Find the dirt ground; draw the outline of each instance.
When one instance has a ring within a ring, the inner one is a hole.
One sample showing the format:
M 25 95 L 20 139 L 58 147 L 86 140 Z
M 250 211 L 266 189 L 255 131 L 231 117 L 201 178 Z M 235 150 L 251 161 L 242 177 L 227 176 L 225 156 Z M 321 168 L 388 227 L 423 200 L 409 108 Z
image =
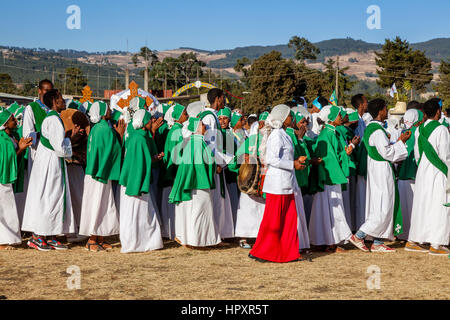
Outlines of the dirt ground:
M 72 245 L 69 251 L 38 252 L 23 246 L 16 251 L 0 252 L 0 299 L 165 299 L 191 299 L 264 299 L 268 300 L 301 299 L 450 299 L 450 259 L 445 256 L 433 256 L 423 253 L 405 252 L 400 241 L 392 245 L 397 248 L 397 253 L 364 253 L 347 245 L 345 253 L 312 253 L 311 260 L 284 264 L 260 263 L 248 258 L 248 251 L 232 243 L 217 249 L 206 250 L 195 250 L 184 248 L 173 242 L 165 242 L 165 249 L 139 254 L 121 254 L 118 239 L 110 239 L 115 246 L 112 252 L 91 253 L 85 250 L 83 245 Z M 81 270 L 80 289 L 69 290 L 66 283 L 71 275 L 67 273 L 67 268 L 74 265 Z M 367 272 L 370 265 L 380 269 L 380 289 L 368 289 L 367 281 L 370 276 Z

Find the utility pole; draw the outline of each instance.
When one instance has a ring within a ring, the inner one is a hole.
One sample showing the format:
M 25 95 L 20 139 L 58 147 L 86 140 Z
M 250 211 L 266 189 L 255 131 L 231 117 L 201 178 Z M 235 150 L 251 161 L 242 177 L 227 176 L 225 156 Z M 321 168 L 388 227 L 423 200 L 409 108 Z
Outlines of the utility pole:
M 197 81 L 199 81 L 199 66 L 197 66 Z M 200 94 L 200 88 L 197 88 L 198 94 L 199 96 Z
M 147 93 L 148 91 L 148 55 L 147 44 L 147 40 L 145 43 L 145 56 L 144 58 L 145 62 L 144 79 L 144 89 Z
M 222 76 L 222 68 L 220 71 L 220 88 L 223 89 Z
M 98 68 L 97 81 L 97 97 L 99 97 L 99 66 L 98 64 Z
M 175 92 L 178 90 L 177 85 L 177 73 L 175 68 L 175 78 L 174 76 L 175 80 Z
M 167 89 L 167 71 L 165 71 L 164 80 L 164 92 L 165 90 L 164 94 L 165 96 Z
M 336 77 L 336 97 L 339 102 L 339 88 L 338 83 L 339 85 L 339 56 L 337 56 L 337 60 Z
M 64 73 L 64 96 L 66 93 L 66 87 L 67 75 L 68 74 Z
M 125 74 L 125 91 L 129 86 L 129 70 L 128 68 L 129 60 L 127 59 Z M 127 57 L 128 55 L 128 39 L 126 40 L 127 44 Z

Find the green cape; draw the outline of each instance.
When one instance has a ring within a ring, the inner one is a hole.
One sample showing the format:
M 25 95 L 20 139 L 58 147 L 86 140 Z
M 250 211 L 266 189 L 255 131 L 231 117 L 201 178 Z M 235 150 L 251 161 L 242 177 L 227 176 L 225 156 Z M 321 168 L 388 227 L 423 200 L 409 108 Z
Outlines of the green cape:
M 88 138 L 87 151 L 87 157 L 86 174 L 91 175 L 93 179 L 106 184 L 109 180 L 120 180 L 121 150 L 121 146 L 115 130 L 111 128 L 106 120 L 102 119 L 99 123 L 95 124 L 91 130 Z
M 129 196 L 139 196 L 149 192 L 150 188 L 152 157 L 150 153 L 150 138 L 145 130 L 136 130 L 132 136 L 130 137 L 126 147 L 125 156 L 120 175 L 119 184 L 126 187 L 125 194 Z
M 216 167 L 212 153 L 205 143 L 202 135 L 192 134 L 189 141 L 183 150 L 182 160 L 179 166 L 172 190 L 169 196 L 169 202 L 177 204 L 183 201 L 188 201 L 192 199 L 191 190 L 208 189 L 215 189 L 215 183 L 214 178 L 216 171 Z
M 173 185 L 176 176 L 178 165 L 173 161 L 175 160 L 179 162 L 182 159 L 178 158 L 182 155 L 182 141 L 183 143 L 182 129 L 183 125 L 176 122 L 169 131 L 167 135 L 166 142 L 164 148 L 164 157 L 162 161 L 161 170 L 158 183 L 160 188 L 168 187 Z
M 343 138 L 335 129 L 332 125 L 326 124 L 317 139 L 314 151 L 316 157 L 320 157 L 323 161 L 318 165 L 318 176 L 317 183 L 318 191 L 324 191 L 324 185 L 335 185 L 339 184 L 343 185 L 347 184 L 347 178 L 349 174 L 348 159 L 345 149 L 345 142 Z

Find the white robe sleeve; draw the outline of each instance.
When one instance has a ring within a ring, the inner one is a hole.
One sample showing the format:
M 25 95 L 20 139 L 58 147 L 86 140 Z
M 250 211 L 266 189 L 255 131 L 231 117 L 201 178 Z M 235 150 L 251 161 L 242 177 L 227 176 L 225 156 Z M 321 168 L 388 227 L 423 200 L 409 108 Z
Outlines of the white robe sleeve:
M 267 142 L 266 157 L 266 164 L 280 169 L 292 171 L 294 167 L 294 162 L 291 160 L 283 160 L 282 158 L 283 146 L 283 142 L 278 132 L 274 131 L 269 137 Z
M 37 135 L 35 127 L 35 121 L 34 114 L 30 105 L 27 105 L 24 112 L 23 123 L 23 128 L 22 126 L 23 133 L 23 137 L 32 137 L 33 139 L 32 146 L 36 148 L 37 139 Z
M 206 115 L 202 120 L 206 127 L 206 132 L 204 136 L 205 142 L 212 152 L 217 164 L 224 167 L 234 159 L 234 155 L 230 155 L 222 152 L 218 150 L 217 145 L 217 136 L 218 130 L 215 118 L 211 115 Z
M 375 146 L 379 154 L 386 160 L 392 163 L 405 160 L 408 156 L 408 152 L 405 144 L 401 140 L 391 145 L 389 140 L 386 136 L 385 133 L 380 130 L 377 130 L 370 136 L 369 141 L 369 145 Z
M 55 153 L 58 157 L 62 157 L 67 158 L 72 157 L 72 151 L 71 142 L 69 138 L 65 138 L 65 131 L 63 126 L 60 120 L 55 116 L 51 116 L 46 118 L 42 125 L 42 135 L 48 139 L 53 148 Z

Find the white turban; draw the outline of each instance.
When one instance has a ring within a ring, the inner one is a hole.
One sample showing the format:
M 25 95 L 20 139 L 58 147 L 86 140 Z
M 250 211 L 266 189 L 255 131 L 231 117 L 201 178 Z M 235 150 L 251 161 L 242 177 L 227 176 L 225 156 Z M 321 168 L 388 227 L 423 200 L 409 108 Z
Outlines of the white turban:
M 371 120 L 372 122 L 373 118 L 370 114 L 371 113 L 366 113 L 364 114 L 363 114 L 362 118 L 364 121 L 367 126 Z
M 329 120 L 328 117 L 329 116 L 332 105 L 326 105 L 328 106 L 324 106 L 320 111 L 318 116 L 323 122 L 328 123 Z
M 172 128 L 173 125 L 175 121 L 174 120 L 172 116 L 172 113 L 174 109 L 174 107 L 173 105 L 169 107 L 169 108 L 166 112 L 164 116 L 164 120 L 166 121 L 169 128 L 169 129 Z
M 137 130 L 140 129 L 146 125 L 151 118 L 151 116 L 149 112 L 148 112 L 144 109 L 140 109 L 136 111 L 133 116 L 132 123 L 133 128 Z
M 266 121 L 272 128 L 277 129 L 278 129 L 282 127 L 284 122 L 289 115 L 291 111 L 291 110 L 288 106 L 284 104 L 281 104 L 274 107 L 267 118 Z
M 89 112 L 89 116 L 92 123 L 97 123 L 101 120 L 102 116 L 105 116 L 108 108 L 108 106 L 105 102 L 101 101 L 97 101 L 92 104 L 92 105 Z
M 205 110 L 205 103 L 201 101 L 195 101 L 197 102 L 190 103 L 187 107 L 187 109 L 186 109 L 189 116 L 190 117 L 196 117 L 202 112 Z
M 419 114 L 417 110 L 415 109 L 410 109 L 406 111 L 403 117 L 403 121 L 406 129 L 410 129 L 418 120 L 419 118 Z
M 311 115 L 310 114 L 304 106 L 299 105 L 296 107 L 292 107 L 291 109 L 294 113 L 295 114 L 299 113 L 303 115 L 305 118 L 310 119 Z

